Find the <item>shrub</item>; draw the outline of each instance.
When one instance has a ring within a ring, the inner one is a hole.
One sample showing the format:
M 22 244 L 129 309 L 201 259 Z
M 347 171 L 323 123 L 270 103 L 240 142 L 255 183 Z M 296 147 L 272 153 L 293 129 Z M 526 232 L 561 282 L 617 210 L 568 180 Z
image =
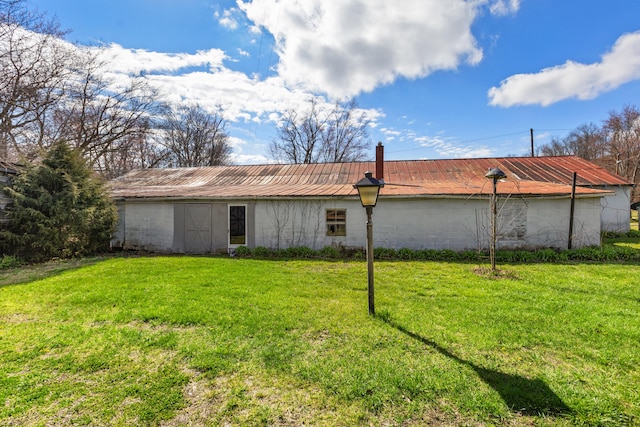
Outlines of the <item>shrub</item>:
M 7 269 L 20 266 L 23 262 L 18 258 L 14 256 L 4 255 L 3 256 L 0 260 L 0 270 Z
M 235 255 L 241 257 L 247 257 L 252 255 L 252 250 L 246 246 L 240 246 L 235 249 Z
M 77 152 L 63 143 L 57 143 L 52 146 L 40 165 L 30 167 L 16 177 L 11 187 L 7 187 L 3 190 L 12 200 L 6 211 L 9 217 L 7 230 L 0 232 L 0 237 L 6 240 L 16 255 L 32 261 L 41 261 L 56 257 L 70 257 L 86 255 L 108 250 L 109 242 L 117 220 L 117 211 L 102 180 L 97 176 Z
M 614 232 L 608 231 L 602 232 L 602 237 L 605 238 L 611 239 L 628 237 L 631 238 L 640 238 L 640 230 L 630 230 L 627 232 Z
M 389 248 L 376 247 L 373 251 L 374 257 L 376 259 L 396 259 L 397 257 L 397 252 L 395 249 Z
M 470 261 L 477 261 L 481 259 L 481 255 L 478 251 L 466 250 L 467 251 L 463 251 L 458 254 L 458 258 L 461 260 Z
M 253 252 L 253 256 L 261 258 L 267 258 L 271 256 L 272 256 L 273 251 L 265 247 L 259 246 L 255 248 L 254 248 L 252 252 Z
M 416 259 L 425 260 L 433 260 L 437 259 L 437 255 L 438 251 L 431 249 L 424 249 L 416 252 Z
M 341 253 L 336 247 L 332 246 L 326 246 L 319 251 L 319 255 L 324 258 L 337 259 L 341 257 Z
M 458 256 L 456 252 L 452 250 L 447 249 L 439 251 L 438 257 L 439 256 L 438 260 L 448 261 L 452 261 L 456 260 Z
M 285 250 L 286 256 L 294 258 L 311 258 L 315 256 L 315 252 L 311 248 L 304 246 L 300 246 L 296 247 L 292 247 Z
M 397 254 L 398 258 L 402 259 L 403 260 L 407 260 L 416 259 L 416 251 L 413 250 L 408 248 L 402 248 L 398 250 Z
M 540 261 L 547 262 L 552 262 L 557 260 L 557 252 L 552 249 L 542 249 L 537 252 L 537 256 Z

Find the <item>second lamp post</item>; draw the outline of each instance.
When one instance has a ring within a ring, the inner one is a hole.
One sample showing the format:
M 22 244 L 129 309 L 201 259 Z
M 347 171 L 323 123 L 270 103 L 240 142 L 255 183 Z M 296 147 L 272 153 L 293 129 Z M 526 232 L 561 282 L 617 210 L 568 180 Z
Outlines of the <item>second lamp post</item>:
M 490 202 L 491 218 L 490 254 L 491 271 L 496 271 L 496 261 L 495 261 L 497 226 L 497 183 L 498 181 L 506 178 L 506 174 L 499 168 L 497 167 L 489 170 L 485 177 L 493 181 L 493 189 Z
M 376 205 L 380 188 L 384 186 L 384 182 L 372 177 L 372 172 L 367 171 L 364 178 L 358 181 L 354 186 L 357 190 L 363 207 L 366 209 L 367 219 L 366 225 L 367 231 L 367 248 L 366 252 L 368 271 L 368 293 L 369 315 L 375 315 L 374 291 L 373 248 L 372 210 Z

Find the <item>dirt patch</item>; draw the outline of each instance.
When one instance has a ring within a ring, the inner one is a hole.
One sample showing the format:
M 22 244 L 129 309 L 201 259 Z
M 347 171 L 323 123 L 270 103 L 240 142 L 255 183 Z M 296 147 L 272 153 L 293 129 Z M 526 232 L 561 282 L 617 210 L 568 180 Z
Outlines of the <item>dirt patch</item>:
M 184 390 L 184 395 L 187 402 L 187 406 L 178 412 L 173 419 L 161 423 L 161 426 L 166 427 L 188 426 L 195 427 L 210 425 L 210 421 L 212 417 L 213 412 L 212 408 L 215 408 L 215 400 L 211 400 L 212 391 L 209 387 L 206 381 L 198 380 L 200 381 L 193 381 L 188 383 Z
M 494 270 L 484 267 L 477 267 L 474 269 L 474 273 L 479 276 L 491 279 L 507 279 L 516 280 L 520 278 L 517 273 L 513 271 L 507 270 L 502 270 L 498 269 Z

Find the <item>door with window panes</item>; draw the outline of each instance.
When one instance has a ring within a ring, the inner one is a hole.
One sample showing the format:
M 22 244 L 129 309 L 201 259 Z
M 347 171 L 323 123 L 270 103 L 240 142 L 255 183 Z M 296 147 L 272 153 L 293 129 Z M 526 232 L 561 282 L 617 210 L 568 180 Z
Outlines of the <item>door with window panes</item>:
M 229 248 L 233 249 L 247 244 L 246 229 L 246 205 L 233 205 L 229 207 Z

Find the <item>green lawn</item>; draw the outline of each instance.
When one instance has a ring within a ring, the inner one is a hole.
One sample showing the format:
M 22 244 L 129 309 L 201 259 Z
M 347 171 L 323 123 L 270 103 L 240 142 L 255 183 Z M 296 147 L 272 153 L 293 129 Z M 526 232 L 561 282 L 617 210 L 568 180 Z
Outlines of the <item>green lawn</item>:
M 25 269 L 0 272 L 0 425 L 33 426 L 110 425 L 216 426 L 220 425 L 335 426 L 511 425 L 616 426 L 640 424 L 640 265 L 606 264 L 546 264 L 498 266 L 510 272 L 507 279 L 478 276 L 475 264 L 426 262 L 376 262 L 376 318 L 367 315 L 366 266 L 365 262 L 296 261 L 193 257 L 151 257 L 93 260 L 87 265 L 58 265 L 24 274 Z

